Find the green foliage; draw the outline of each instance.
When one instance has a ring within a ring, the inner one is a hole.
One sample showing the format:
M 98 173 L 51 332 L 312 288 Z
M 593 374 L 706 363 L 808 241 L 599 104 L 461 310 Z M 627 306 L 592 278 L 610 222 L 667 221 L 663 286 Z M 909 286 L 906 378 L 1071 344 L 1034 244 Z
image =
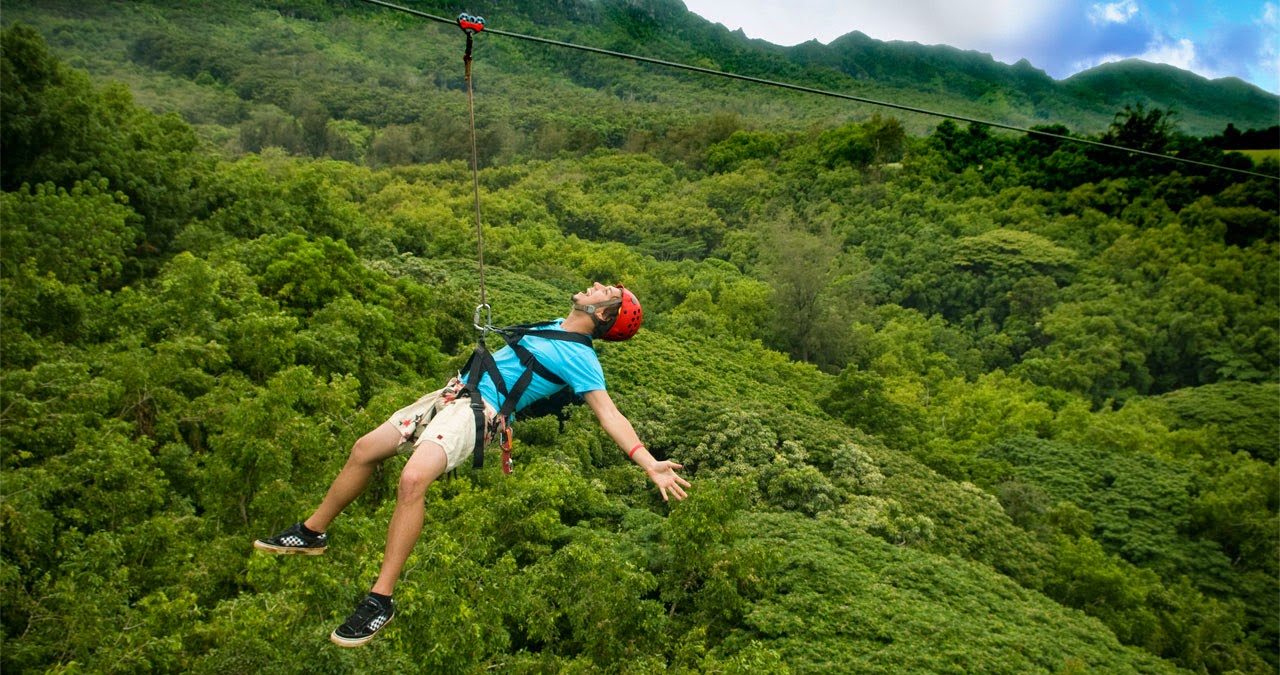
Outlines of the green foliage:
M 778 156 L 783 141 L 774 135 L 763 132 L 755 132 L 735 131 L 732 135 L 708 149 L 706 163 L 709 170 L 716 172 L 734 171 L 740 168 L 747 160 L 763 160 Z
M 32 28 L 17 26 L 3 31 L 3 66 L 6 119 L 1 137 L 6 153 L 0 184 L 7 192 L 26 184 L 52 183 L 69 190 L 82 180 L 95 184 L 102 178 L 108 184 L 102 189 L 127 194 L 129 206 L 143 219 L 142 240 L 153 251 L 166 247 L 182 221 L 197 204 L 196 175 L 203 170 L 204 159 L 195 153 L 196 138 L 190 127 L 174 114 L 159 116 L 135 106 L 130 92 L 119 83 L 96 89 L 83 72 L 70 69 L 49 54 L 42 38 Z
M 1164 417 L 1171 428 L 1197 429 L 1207 427 L 1217 428 L 1230 451 L 1242 450 L 1254 457 L 1272 464 L 1276 463 L 1278 450 L 1274 441 L 1280 434 L 1280 417 L 1271 414 L 1280 403 L 1280 391 L 1275 383 L 1256 384 L 1239 382 L 1224 382 L 1219 384 L 1182 389 L 1141 402 L 1140 406 L 1153 408 Z
M 1251 470 L 1262 472 L 1249 479 L 1247 466 L 1238 461 L 1229 479 L 1238 498 L 1221 503 L 1222 492 L 1200 493 L 1190 482 L 1191 473 L 1183 462 L 1162 461 L 1153 457 L 1122 452 L 1108 452 L 1026 439 L 1004 443 L 992 449 L 991 455 L 1012 464 L 1014 478 L 1027 488 L 1043 490 L 1042 504 L 1058 503 L 1048 520 L 1079 538 L 1057 536 L 1056 571 L 1050 572 L 1047 594 L 1104 620 L 1123 641 L 1180 661 L 1186 667 L 1228 670 L 1242 665 L 1207 665 L 1210 642 L 1188 645 L 1189 640 L 1218 640 L 1241 633 L 1248 622 L 1240 607 L 1211 597 L 1224 592 L 1223 582 L 1240 584 L 1225 596 L 1248 597 L 1246 577 L 1231 575 L 1230 566 L 1272 566 L 1269 553 L 1254 557 L 1224 540 L 1220 549 L 1203 541 L 1189 541 L 1180 534 L 1193 528 L 1193 513 L 1213 513 L 1237 523 L 1269 519 L 1265 483 L 1274 483 L 1274 468 L 1257 463 Z M 1008 488 L 1000 494 L 1007 510 L 1037 508 Z M 1232 650 L 1220 658 L 1245 664 L 1254 663 L 1255 656 Z M 1278 542 L 1273 535 L 1254 530 L 1255 541 L 1274 551 Z M 1070 525 L 1062 517 L 1077 508 L 1089 526 Z M 1201 631 L 1193 636 L 1185 633 L 1197 620 L 1192 612 L 1207 612 Z M 1214 529 L 1197 524 L 1194 530 L 1212 538 Z M 1238 551 L 1233 562 L 1223 554 Z
M 3 258 L 4 276 L 10 279 L 22 276 L 24 266 L 35 276 L 50 276 L 64 284 L 75 284 L 103 290 L 118 287 L 136 233 L 128 226 L 132 213 L 123 194 L 105 192 L 106 181 L 102 180 L 95 184 L 77 183 L 70 192 L 47 183 L 35 187 L 4 194 L 0 217 L 6 224 Z
M 880 165 L 901 160 L 904 152 L 906 133 L 900 121 L 895 118 L 882 118 L 878 114 L 864 124 L 847 126 L 821 134 L 817 140 L 819 151 L 830 169 L 846 164 L 861 168 Z
M 797 671 L 818 672 L 835 668 L 869 672 L 919 671 L 1054 672 L 1080 662 L 1093 669 L 1144 672 L 1175 672 L 1173 667 L 1135 649 L 1121 647 L 1110 635 L 1101 640 L 1087 628 L 1089 621 L 1034 592 L 1018 587 L 980 565 L 949 564 L 934 555 L 888 544 L 832 520 L 811 521 L 791 514 L 753 516 L 751 526 L 758 540 L 771 543 L 780 552 L 781 564 L 771 578 L 780 591 L 757 602 L 742 628 L 728 640 L 732 645 L 754 640 L 777 651 Z M 1054 643 L 1031 650 L 1022 649 L 1042 628 L 1053 625 Z M 998 613 L 987 609 L 993 603 L 1001 608 Z

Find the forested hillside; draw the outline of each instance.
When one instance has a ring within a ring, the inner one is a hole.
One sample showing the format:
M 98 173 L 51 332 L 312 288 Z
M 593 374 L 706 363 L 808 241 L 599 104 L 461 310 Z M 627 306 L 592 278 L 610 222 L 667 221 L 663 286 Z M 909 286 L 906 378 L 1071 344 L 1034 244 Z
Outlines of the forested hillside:
M 598 108 L 552 108 L 523 128 L 493 122 L 526 104 L 477 93 L 491 142 L 480 177 L 488 295 L 498 324 L 564 315 L 572 292 L 597 279 L 625 283 L 645 304 L 645 328 L 632 342 L 599 347 L 611 394 L 656 455 L 684 463 L 691 498 L 666 505 L 581 406 L 516 423 L 516 472 L 464 471 L 429 491 L 424 531 L 397 589 L 397 621 L 365 649 L 337 650 L 324 640 L 376 576 L 402 458 L 391 461 L 330 531 L 331 549 L 322 558 L 255 556 L 251 541 L 302 518 L 318 501 L 356 438 L 460 367 L 471 348 L 478 283 L 470 166 L 457 158 L 466 130 L 456 42 L 384 56 L 419 76 L 443 62 L 431 99 L 397 100 L 370 69 L 302 80 L 315 57 L 317 24 L 386 47 L 406 25 L 387 15 L 336 16 L 281 2 L 270 23 L 282 39 L 253 41 L 253 52 L 280 57 L 221 72 L 214 58 L 236 29 L 165 33 L 188 3 L 121 3 L 112 10 L 153 24 L 129 34 L 68 32 L 72 17 L 17 23 L 6 5 L 0 89 L 0 670 L 6 672 L 995 672 L 1275 673 L 1280 661 L 1280 196 L 1275 179 L 936 120 L 926 132 L 888 114 L 836 116 L 788 127 L 784 99 L 755 98 L 733 109 L 734 87 L 688 80 L 637 109 L 674 125 L 604 144 L 577 134 L 611 133 L 624 92 L 600 95 Z M 1115 109 L 1094 139 L 1280 177 L 1280 169 L 1180 132 L 1170 111 L 1135 101 Z M 582 90 L 536 72 L 581 67 L 574 78 L 609 78 L 633 68 L 546 57 L 497 78 L 544 87 L 530 101 Z M 77 46 L 124 44 L 136 57 L 109 79 Z M 416 117 L 372 128 L 327 107 L 341 100 L 392 116 L 401 104 Z M 686 115 L 671 107 L 703 89 L 726 110 Z M 310 119 L 286 107 L 296 100 L 325 102 Z
M 295 155 L 328 157 L 379 168 L 468 157 L 462 57 L 463 41 L 460 30 L 357 0 L 307 0 L 95 2 L 72 0 L 9 0 L 3 20 L 32 24 L 50 39 L 51 49 L 98 78 L 125 83 L 144 108 L 178 113 L 227 158 L 278 146 Z M 1203 138 L 1222 134 L 1230 123 L 1241 131 L 1276 127 L 1280 98 L 1233 78 L 1210 81 L 1189 72 L 1133 61 L 1096 68 L 1059 83 L 1025 62 L 1008 67 L 979 52 L 873 40 L 855 31 L 825 46 L 814 42 L 787 48 L 748 38 L 692 15 L 676 0 L 528 0 L 518 3 L 474 2 L 463 9 L 489 17 L 490 27 L 824 90 L 855 97 L 1020 127 L 1058 125 L 1075 134 L 1101 135 L 1125 105 L 1170 111 L 1180 133 Z M 476 41 L 475 76 L 481 162 L 488 165 L 610 148 L 644 153 L 697 166 L 709 146 L 736 131 L 812 131 L 870 119 L 889 110 L 873 104 L 809 95 L 485 33 Z M 939 123 L 937 116 L 893 111 L 911 136 L 925 136 Z M 461 9 L 453 3 L 434 1 L 403 3 L 439 17 L 455 17 Z M 1280 148 L 1280 132 L 1267 134 L 1267 148 Z

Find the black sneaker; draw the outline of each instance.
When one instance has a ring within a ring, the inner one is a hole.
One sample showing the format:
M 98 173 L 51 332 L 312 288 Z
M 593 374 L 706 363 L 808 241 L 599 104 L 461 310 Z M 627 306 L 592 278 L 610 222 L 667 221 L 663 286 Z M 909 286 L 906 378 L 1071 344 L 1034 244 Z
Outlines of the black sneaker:
M 327 549 L 327 533 L 322 533 L 317 536 L 308 535 L 302 531 L 301 523 L 296 523 L 274 537 L 254 541 L 254 547 L 259 550 L 271 553 L 283 554 L 320 555 Z
M 385 608 L 382 601 L 370 594 L 358 606 L 355 612 L 340 626 L 332 632 L 330 639 L 334 644 L 344 647 L 359 647 L 370 641 L 394 616 L 394 602 L 388 598 Z

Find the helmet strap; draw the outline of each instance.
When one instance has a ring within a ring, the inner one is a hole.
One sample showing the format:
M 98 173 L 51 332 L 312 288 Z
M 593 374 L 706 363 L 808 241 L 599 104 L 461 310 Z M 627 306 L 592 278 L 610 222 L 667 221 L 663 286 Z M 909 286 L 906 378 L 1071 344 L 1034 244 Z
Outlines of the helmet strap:
M 592 317 L 593 321 L 599 324 L 600 320 L 596 315 L 596 313 L 599 309 L 622 304 L 622 298 L 613 298 L 601 302 L 588 305 L 574 304 L 573 309 L 585 312 Z
M 622 304 L 622 298 L 613 298 L 589 305 L 573 304 L 573 309 L 586 313 L 590 318 L 594 325 L 593 335 L 602 334 L 608 330 L 616 320 L 606 321 L 599 318 L 596 313 L 599 309 Z

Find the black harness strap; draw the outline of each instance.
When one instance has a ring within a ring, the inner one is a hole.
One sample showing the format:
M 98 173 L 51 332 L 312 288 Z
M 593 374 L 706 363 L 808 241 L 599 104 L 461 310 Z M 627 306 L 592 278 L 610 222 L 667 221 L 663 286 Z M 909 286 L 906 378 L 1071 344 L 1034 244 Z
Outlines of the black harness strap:
M 484 402 L 479 392 L 479 384 L 483 375 L 488 374 L 503 401 L 497 417 L 505 420 L 509 419 L 532 380 L 534 374 L 554 384 L 562 386 L 566 384 L 563 379 L 540 363 L 532 351 L 519 343 L 524 337 L 531 336 L 540 338 L 573 342 L 591 347 L 592 339 L 584 334 L 554 329 L 544 329 L 551 321 L 492 329 L 504 338 L 507 344 L 516 354 L 523 371 L 509 390 L 482 336 L 463 370 L 467 373 L 467 380 L 461 391 L 470 398 L 470 405 L 474 413 L 476 422 L 476 437 L 473 456 L 473 468 L 482 469 L 487 432 Z
M 484 447 L 487 429 L 484 404 L 478 390 L 478 384 L 485 373 L 489 373 L 500 393 L 505 393 L 506 388 L 492 355 L 489 351 L 482 335 L 479 339 L 476 347 L 463 370 L 467 372 L 467 381 L 458 394 L 469 397 L 469 404 L 474 414 L 476 446 L 474 467 L 478 469 L 482 464 Z

